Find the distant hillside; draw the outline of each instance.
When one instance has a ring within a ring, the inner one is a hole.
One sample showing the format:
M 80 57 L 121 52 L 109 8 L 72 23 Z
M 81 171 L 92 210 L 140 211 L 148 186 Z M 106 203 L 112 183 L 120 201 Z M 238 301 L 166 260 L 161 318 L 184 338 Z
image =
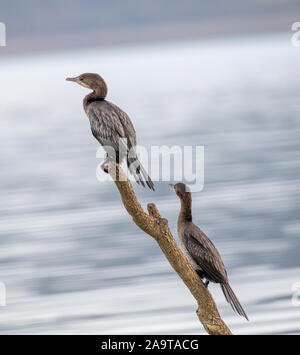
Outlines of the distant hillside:
M 119 28 L 140 25 L 148 25 L 216 19 L 221 19 L 276 14 L 295 13 L 295 21 L 299 21 L 300 9 L 300 1 L 292 0 L 253 0 L 249 1 L 235 0 L 211 0 L 207 1 L 191 0 L 91 0 L 54 0 L 50 1 L 32 0 L 0 0 L 0 22 L 5 22 L 9 36 L 53 34 L 101 30 L 115 27 Z

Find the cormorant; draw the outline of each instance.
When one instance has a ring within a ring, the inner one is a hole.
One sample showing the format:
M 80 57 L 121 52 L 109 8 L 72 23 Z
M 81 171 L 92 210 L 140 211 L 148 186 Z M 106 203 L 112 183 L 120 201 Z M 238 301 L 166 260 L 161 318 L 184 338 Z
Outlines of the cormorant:
M 184 183 L 178 183 L 174 185 L 170 184 L 170 185 L 175 191 L 181 202 L 181 207 L 178 219 L 178 234 L 181 246 L 185 255 L 192 266 L 201 278 L 206 280 L 205 285 L 208 287 L 209 282 L 219 283 L 226 299 L 230 304 L 233 310 L 248 320 L 248 318 L 245 312 L 229 284 L 227 273 L 221 257 L 218 251 L 212 242 L 199 227 L 192 222 L 192 198 L 190 190 Z
M 89 119 L 92 133 L 106 151 L 107 155 L 107 160 L 102 164 L 103 168 L 108 160 L 112 160 L 121 164 L 126 157 L 128 169 L 134 177 L 137 183 L 145 187 L 145 181 L 150 189 L 154 190 L 154 185 L 151 179 L 139 161 L 136 152 L 136 133 L 132 123 L 128 115 L 118 107 L 105 99 L 107 95 L 107 86 L 104 80 L 100 75 L 92 73 L 85 73 L 76 77 L 70 78 L 66 78 L 66 80 L 75 82 L 93 91 L 84 98 L 83 103 L 84 109 Z

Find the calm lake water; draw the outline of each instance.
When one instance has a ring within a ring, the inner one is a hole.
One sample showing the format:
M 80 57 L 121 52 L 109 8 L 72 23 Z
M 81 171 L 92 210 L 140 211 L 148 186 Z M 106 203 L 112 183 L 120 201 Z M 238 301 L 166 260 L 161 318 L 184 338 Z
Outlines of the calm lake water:
M 109 85 L 109 100 L 123 108 L 133 120 L 138 136 L 138 142 L 144 145 L 205 145 L 205 186 L 202 192 L 194 194 L 193 205 L 194 219 L 219 248 L 228 270 L 232 286 L 249 316 L 250 323 L 234 314 L 217 285 L 209 287 L 225 321 L 235 334 L 300 334 L 300 309 L 297 305 L 297 285 L 300 281 L 300 181 L 300 99 L 300 48 L 291 47 L 289 35 L 159 44 L 47 54 L 0 60 L 1 94 L 0 114 L 1 134 L 0 165 L 0 281 L 6 284 L 7 305 L 0 308 L 0 334 L 204 334 L 195 314 L 196 304 L 190 293 L 168 264 L 155 242 L 136 227 L 124 209 L 113 182 L 98 182 L 95 173 L 99 161 L 96 157 L 97 143 L 90 133 L 89 124 L 81 106 L 86 90 L 65 81 L 65 77 L 87 72 L 100 72 Z M 177 239 L 176 226 L 179 203 L 166 182 L 159 182 L 155 193 L 133 185 L 144 207 L 149 202 L 155 202 Z

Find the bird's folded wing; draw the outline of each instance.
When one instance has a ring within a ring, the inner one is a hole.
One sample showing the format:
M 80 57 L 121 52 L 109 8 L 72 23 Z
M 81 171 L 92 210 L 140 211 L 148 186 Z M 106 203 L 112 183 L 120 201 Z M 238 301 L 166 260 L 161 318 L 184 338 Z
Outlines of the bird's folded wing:
M 121 138 L 126 138 L 124 130 L 122 125 L 117 115 L 114 111 L 108 112 L 98 109 L 96 105 L 94 105 L 88 110 L 88 115 L 90 122 L 92 132 L 95 138 L 104 146 L 111 146 L 116 152 L 121 150 L 129 150 L 124 147 L 125 143 Z
M 187 250 L 191 256 L 199 266 L 204 272 L 205 276 L 210 280 L 217 283 L 222 283 L 227 282 L 227 276 L 225 268 L 221 258 L 219 254 L 214 246 L 207 237 L 203 238 L 203 236 L 198 236 L 192 233 L 186 233 L 184 236 L 184 244 Z
M 116 106 L 106 101 L 106 106 L 95 103 L 91 104 L 87 113 L 90 121 L 92 133 L 99 142 L 103 145 L 107 145 L 112 147 L 122 155 L 126 155 L 129 150 L 133 147 L 135 147 L 136 141 L 135 131 L 129 117 L 120 109 Z
M 128 139 L 128 143 L 129 149 L 136 146 L 136 132 L 132 123 L 128 115 L 116 105 L 110 103 L 117 113 L 120 121 L 123 127 L 125 134 L 125 135 Z

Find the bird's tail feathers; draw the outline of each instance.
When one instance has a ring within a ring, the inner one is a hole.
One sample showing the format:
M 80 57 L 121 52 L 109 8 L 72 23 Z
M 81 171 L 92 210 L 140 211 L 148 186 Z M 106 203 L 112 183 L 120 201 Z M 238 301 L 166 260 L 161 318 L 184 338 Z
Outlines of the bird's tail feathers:
M 240 315 L 244 317 L 248 320 L 249 320 L 243 308 L 237 298 L 235 294 L 228 283 L 224 284 L 221 284 L 221 287 L 225 297 L 228 303 L 230 304 L 234 311 L 235 311 Z
M 144 188 L 146 183 L 148 187 L 154 191 L 154 184 L 144 168 L 137 158 L 128 158 L 127 160 L 127 164 L 130 172 L 134 177 L 137 183 L 142 185 Z

